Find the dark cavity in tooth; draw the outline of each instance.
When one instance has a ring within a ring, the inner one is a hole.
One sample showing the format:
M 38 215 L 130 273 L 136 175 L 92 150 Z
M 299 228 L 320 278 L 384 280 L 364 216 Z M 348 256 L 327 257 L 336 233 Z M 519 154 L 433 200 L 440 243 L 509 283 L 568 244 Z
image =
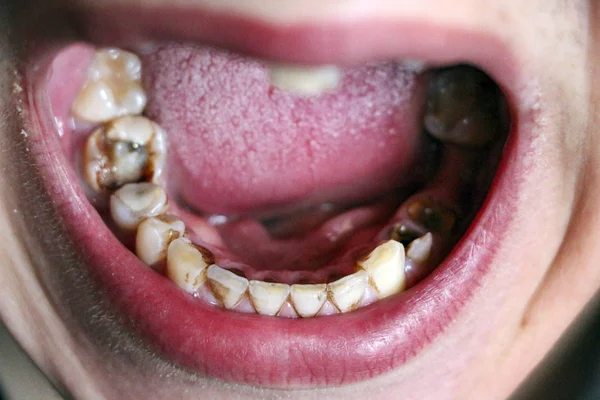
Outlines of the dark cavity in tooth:
M 450 233 L 455 226 L 456 218 L 455 214 L 434 200 L 430 199 L 423 199 L 412 202 L 408 207 L 407 211 L 410 218 L 415 222 L 430 230 L 446 234 Z
M 390 235 L 390 239 L 397 241 L 401 243 L 406 247 L 414 240 L 420 237 L 421 235 L 420 233 L 410 228 L 403 224 L 396 224 L 391 228 Z
M 468 147 L 479 148 L 487 146 L 506 132 L 508 128 L 508 117 L 505 99 L 499 87 L 483 72 L 471 66 L 462 65 L 438 70 L 433 75 L 428 88 L 426 110 L 424 118 L 424 125 L 429 134 L 443 142 Z

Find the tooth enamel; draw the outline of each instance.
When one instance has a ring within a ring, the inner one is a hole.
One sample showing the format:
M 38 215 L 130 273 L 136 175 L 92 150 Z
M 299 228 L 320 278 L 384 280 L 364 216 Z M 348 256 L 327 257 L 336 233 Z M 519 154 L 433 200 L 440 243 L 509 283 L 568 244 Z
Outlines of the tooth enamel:
M 153 183 L 161 183 L 166 163 L 166 132 L 157 124 L 144 117 L 136 116 L 126 116 L 118 119 L 96 130 L 87 140 L 84 157 L 84 176 L 90 187 L 99 192 L 106 189 L 115 189 L 127 183 L 134 183 L 143 178 Z
M 329 296 L 334 305 L 342 312 L 347 312 L 356 309 L 360 302 L 364 294 L 368 284 L 369 277 L 366 271 L 360 270 L 360 271 L 344 277 L 334 282 L 328 284 Z
M 340 70 L 335 66 L 329 65 L 317 66 L 269 65 L 269 74 L 271 82 L 280 89 L 307 96 L 318 95 L 324 92 L 333 90 L 337 88 L 340 82 L 342 74 Z
M 327 298 L 327 284 L 295 284 L 291 286 L 290 297 L 297 313 L 302 317 L 306 318 L 315 316 L 321 309 Z
M 79 119 L 91 122 L 106 122 L 121 116 L 140 114 L 146 105 L 147 98 L 141 84 L 141 61 L 136 55 L 119 49 L 104 49 L 97 52 L 89 68 L 87 80 L 73 103 L 72 112 Z
M 208 282 L 214 294 L 221 302 L 225 308 L 232 309 L 240 302 L 249 286 L 248 280 L 233 273 L 214 264 L 208 267 L 207 274 Z
M 394 240 L 390 240 L 378 246 L 368 255 L 366 259 L 358 263 L 368 274 L 371 284 L 377 292 L 380 298 L 384 298 L 400 292 L 404 289 L 405 283 L 405 255 L 404 246 L 400 243 Z
M 433 238 L 431 233 L 427 233 L 421 237 L 412 241 L 408 246 L 406 253 L 407 257 L 415 261 L 420 262 L 425 262 L 429 258 L 433 242 Z
M 255 280 L 249 281 L 249 292 L 252 303 L 259 314 L 273 316 L 277 314 L 287 299 L 290 292 L 290 286 L 286 284 L 276 283 L 271 283 Z
M 178 238 L 170 242 L 167 253 L 167 262 L 166 273 L 167 277 L 182 289 L 189 293 L 194 293 L 203 285 L 206 279 L 206 270 L 208 264 L 202 252 L 192 243 L 186 238 Z
M 144 218 L 156 216 L 165 212 L 167 208 L 167 196 L 165 191 L 161 186 L 150 183 L 139 183 L 135 184 L 127 184 L 113 194 L 110 200 L 110 208 L 113 221 L 121 228 L 125 230 L 134 230 Z
M 143 262 L 152 267 L 154 267 L 166 259 L 168 247 L 172 241 L 184 235 L 185 231 L 185 224 L 180 220 L 174 217 L 165 216 L 148 218 L 142 221 L 139 225 L 136 237 L 136 254 Z

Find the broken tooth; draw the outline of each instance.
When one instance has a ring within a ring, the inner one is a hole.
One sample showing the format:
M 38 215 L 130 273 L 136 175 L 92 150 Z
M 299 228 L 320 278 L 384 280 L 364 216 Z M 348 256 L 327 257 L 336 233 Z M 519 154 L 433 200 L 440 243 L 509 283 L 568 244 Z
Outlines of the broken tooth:
M 308 96 L 317 95 L 336 89 L 341 81 L 342 74 L 338 67 L 332 65 L 316 66 L 273 65 L 269 66 L 268 70 L 271 82 L 280 89 L 288 91 L 296 94 Z
M 361 269 L 360 271 L 344 277 L 334 282 L 328 284 L 329 296 L 334 305 L 342 312 L 346 312 L 351 311 L 357 308 L 364 294 L 367 287 L 369 278 L 367 272 Z
M 187 238 L 177 238 L 169 244 L 167 252 L 167 262 L 166 273 L 167 277 L 182 289 L 189 293 L 194 293 L 205 283 L 206 277 L 206 270 L 209 264 L 203 253 Z
M 295 284 L 291 286 L 290 296 L 295 310 L 300 316 L 306 318 L 315 316 L 321 309 L 327 298 L 327 284 Z
M 96 130 L 87 140 L 84 156 L 84 176 L 86 181 L 95 191 L 112 190 L 116 189 L 127 183 L 137 182 L 143 178 L 153 183 L 161 183 L 166 163 L 166 132 L 157 124 L 144 117 L 136 116 L 129 116 L 120 118 Z
M 163 215 L 161 216 L 144 219 L 139 225 L 136 237 L 136 255 L 146 264 L 154 268 L 159 267 L 161 262 L 166 259 L 168 247 L 172 241 L 185 235 L 185 225 L 179 218 Z
M 135 54 L 118 49 L 104 49 L 97 52 L 89 68 L 87 79 L 72 105 L 72 112 L 79 119 L 91 122 L 106 122 L 121 116 L 140 114 L 143 110 L 147 102 L 147 97 L 141 83 L 141 61 Z
M 377 292 L 380 298 L 384 298 L 400 292 L 404 290 L 405 284 L 405 254 L 404 247 L 401 243 L 394 240 L 390 240 L 378 246 L 363 260 L 357 264 L 366 271 L 369 277 L 371 284 Z
M 433 242 L 433 237 L 431 233 L 428 233 L 412 241 L 407 247 L 406 256 L 411 259 L 418 262 L 426 262 L 430 255 Z
M 418 223 L 427 229 L 439 232 L 444 234 L 448 234 L 454 229 L 456 221 L 456 214 L 452 211 L 441 204 L 438 201 L 428 198 L 416 200 L 408 204 L 407 212 L 409 216 L 413 221 Z
M 278 313 L 287 299 L 290 292 L 290 285 L 279 283 L 272 283 L 254 280 L 249 282 L 249 292 L 252 303 L 256 310 L 259 314 L 273 316 Z
M 114 193 L 111 197 L 110 202 L 110 208 L 112 219 L 121 229 L 128 230 L 132 230 L 136 229 L 142 220 L 149 217 L 157 216 L 165 212 L 167 208 L 167 196 L 165 191 L 161 186 L 150 183 L 132 183 L 125 185 Z
M 216 298 L 222 303 L 225 308 L 232 309 L 239 303 L 244 296 L 248 288 L 249 284 L 248 280 L 220 267 L 220 266 L 213 264 L 207 269 L 207 278 L 211 289 Z

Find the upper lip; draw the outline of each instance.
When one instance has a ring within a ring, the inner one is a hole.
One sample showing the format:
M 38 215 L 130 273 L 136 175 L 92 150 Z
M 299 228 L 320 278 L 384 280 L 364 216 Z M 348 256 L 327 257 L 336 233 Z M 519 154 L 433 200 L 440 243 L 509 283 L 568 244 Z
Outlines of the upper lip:
M 114 43 L 165 39 L 200 40 L 227 46 L 265 58 L 296 62 L 359 62 L 367 59 L 398 56 L 425 60 L 429 65 L 469 61 L 487 71 L 505 91 L 513 110 L 513 130 L 489 197 L 469 231 L 447 259 L 425 282 L 400 296 L 380 301 L 377 305 L 354 312 L 324 319 L 292 320 L 234 313 L 200 305 L 150 271 L 115 239 L 87 200 L 59 147 L 48 112 L 40 101 L 44 80 L 39 71 L 26 71 L 27 87 L 32 131 L 31 148 L 39 163 L 46 188 L 56 204 L 72 240 L 80 246 L 82 256 L 114 305 L 132 321 L 139 334 L 170 359 L 202 374 L 253 384 L 269 386 L 337 385 L 373 377 L 397 367 L 412 357 L 442 332 L 468 302 L 487 273 L 495 255 L 494 243 L 501 241 L 511 223 L 515 194 L 519 194 L 525 156 L 531 141 L 519 116 L 517 89 L 524 78 L 516 68 L 515 55 L 498 39 L 475 32 L 450 29 L 418 21 L 379 23 L 372 21 L 352 25 L 316 23 L 311 25 L 279 25 L 247 18 L 199 10 L 144 8 L 137 22 L 125 28 L 119 15 L 130 15 L 132 8 L 112 7 L 81 15 L 88 34 L 94 41 Z M 105 21 L 109 12 L 119 36 L 99 36 L 94 27 Z M 54 53 L 48 51 L 44 56 L 49 60 Z M 205 24 L 197 29 L 199 17 Z M 334 42 L 336 51 L 327 51 Z M 372 31 L 364 37 L 367 27 Z

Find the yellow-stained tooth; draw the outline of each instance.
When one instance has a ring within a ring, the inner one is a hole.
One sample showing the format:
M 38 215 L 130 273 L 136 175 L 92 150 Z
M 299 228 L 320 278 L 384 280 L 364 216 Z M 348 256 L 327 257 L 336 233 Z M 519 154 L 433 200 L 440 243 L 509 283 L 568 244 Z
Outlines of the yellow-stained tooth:
M 119 189 L 111 196 L 110 205 L 111 216 L 114 222 L 121 228 L 125 230 L 135 230 L 142 220 L 149 217 L 157 216 L 164 213 L 167 208 L 167 196 L 165 191 L 161 186 L 150 183 L 139 183 L 135 184 L 128 184 Z
M 377 292 L 380 298 L 384 298 L 400 292 L 405 288 L 405 252 L 404 247 L 401 243 L 394 240 L 390 240 L 378 246 L 363 260 L 357 263 L 368 274 L 371 284 Z
M 368 283 L 369 278 L 367 273 L 363 269 L 350 275 L 344 277 L 334 282 L 328 284 L 329 296 L 334 305 L 342 312 L 346 312 L 351 311 L 357 308 L 365 293 Z
M 327 284 L 295 284 L 291 286 L 290 297 L 295 310 L 300 316 L 306 318 L 315 316 L 321 309 L 327 298 Z
M 152 267 L 157 266 L 166 259 L 168 248 L 171 242 L 176 239 L 183 236 L 185 232 L 185 225 L 179 218 L 168 216 L 162 216 L 144 219 L 139 225 L 136 237 L 136 254 L 143 262 Z
M 247 279 L 239 276 L 217 265 L 213 264 L 207 269 L 207 278 L 211 289 L 216 298 L 222 303 L 225 308 L 232 309 L 240 302 L 248 289 L 249 283 Z
M 268 67 L 271 82 L 278 88 L 284 90 L 300 95 L 308 96 L 317 95 L 336 89 L 340 82 L 342 74 L 338 67 L 332 65 L 314 66 L 284 65 L 277 65 L 273 64 Z
M 203 285 L 206 280 L 206 271 L 208 264 L 202 252 L 187 238 L 177 238 L 170 243 L 167 253 L 167 262 L 166 275 L 176 284 L 182 289 L 189 293 L 194 293 Z
M 259 314 L 273 316 L 277 314 L 287 299 L 290 292 L 290 285 L 279 283 L 272 283 L 254 280 L 249 282 L 249 292 L 251 301 L 254 307 Z

